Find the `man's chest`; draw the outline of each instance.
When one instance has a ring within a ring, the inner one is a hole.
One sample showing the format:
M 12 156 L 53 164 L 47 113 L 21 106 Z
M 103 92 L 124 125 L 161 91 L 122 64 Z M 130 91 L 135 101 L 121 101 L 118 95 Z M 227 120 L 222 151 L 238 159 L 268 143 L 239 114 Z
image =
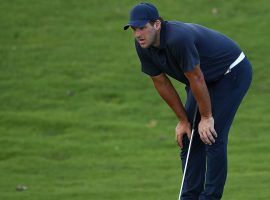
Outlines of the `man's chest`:
M 167 49 L 161 49 L 159 50 L 155 50 L 151 51 L 151 55 L 152 61 L 155 66 L 159 68 L 160 71 L 167 74 L 173 78 L 182 82 L 186 83 L 187 80 L 182 70 L 181 62 L 178 60 L 181 60 L 181 58 L 175 58 L 175 57 L 172 52 L 171 52 Z

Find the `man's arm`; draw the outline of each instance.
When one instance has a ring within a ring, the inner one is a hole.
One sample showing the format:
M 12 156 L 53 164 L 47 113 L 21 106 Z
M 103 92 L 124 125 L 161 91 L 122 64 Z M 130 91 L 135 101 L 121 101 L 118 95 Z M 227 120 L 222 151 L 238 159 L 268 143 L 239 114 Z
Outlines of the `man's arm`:
M 199 65 L 196 65 L 194 69 L 193 70 L 186 73 L 185 74 L 185 75 L 189 81 L 190 85 L 190 87 L 196 100 L 197 104 L 198 107 L 202 118 L 207 118 L 212 117 L 211 103 L 209 94 L 208 89 L 205 82 L 203 73 L 202 72 Z
M 214 128 L 214 120 L 212 116 L 211 103 L 210 97 L 209 94 L 208 89 L 205 82 L 204 77 L 199 65 L 196 65 L 194 69 L 186 73 L 185 74 L 185 75 L 189 81 L 191 89 L 196 100 L 200 113 L 201 117 L 201 121 L 199 125 L 199 133 L 201 138 L 203 142 L 210 145 L 215 142 L 214 136 L 215 137 L 217 137 L 217 135 Z
M 165 74 L 160 74 L 160 75 L 152 77 L 151 77 L 153 81 L 155 87 L 159 94 L 171 108 L 174 111 L 180 122 L 177 124 L 176 129 L 176 140 L 178 144 L 181 148 L 183 148 L 182 139 L 184 134 L 188 134 L 189 139 L 191 134 L 190 125 L 186 112 L 179 96 L 172 84 Z
M 171 108 L 175 113 L 179 120 L 180 121 L 188 121 L 187 115 L 183 105 L 179 96 L 171 82 L 166 75 L 162 73 L 163 74 L 161 74 L 157 76 L 151 77 L 153 81 L 155 87 L 159 94 L 166 102 Z

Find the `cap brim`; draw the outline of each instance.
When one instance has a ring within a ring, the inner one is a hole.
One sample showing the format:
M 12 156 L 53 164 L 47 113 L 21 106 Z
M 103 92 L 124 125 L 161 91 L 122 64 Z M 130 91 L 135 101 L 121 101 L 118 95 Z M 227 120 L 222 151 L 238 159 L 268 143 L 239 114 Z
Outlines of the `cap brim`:
M 132 21 L 128 23 L 128 24 L 124 26 L 124 30 L 127 30 L 130 26 L 137 27 L 141 27 L 145 26 L 148 22 L 150 20 L 139 20 L 137 21 Z

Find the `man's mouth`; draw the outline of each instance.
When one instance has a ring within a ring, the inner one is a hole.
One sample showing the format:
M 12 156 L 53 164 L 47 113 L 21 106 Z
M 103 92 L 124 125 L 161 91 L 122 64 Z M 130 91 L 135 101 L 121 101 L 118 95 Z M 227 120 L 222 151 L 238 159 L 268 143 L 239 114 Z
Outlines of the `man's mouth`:
M 139 38 L 138 41 L 140 44 L 144 44 L 145 43 L 145 39 L 141 38 Z

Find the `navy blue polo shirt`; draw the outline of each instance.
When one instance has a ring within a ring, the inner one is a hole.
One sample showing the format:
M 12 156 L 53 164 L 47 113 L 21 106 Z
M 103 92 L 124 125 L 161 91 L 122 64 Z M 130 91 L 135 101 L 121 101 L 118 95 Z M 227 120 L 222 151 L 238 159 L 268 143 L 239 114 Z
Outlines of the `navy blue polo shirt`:
M 193 70 L 198 63 L 204 75 L 205 80 L 207 83 L 218 80 L 223 76 L 230 66 L 237 58 L 242 51 L 236 43 L 226 36 L 218 32 L 200 25 L 175 21 L 166 21 L 161 23 L 160 42 L 160 48 L 150 47 L 145 49 L 140 47 L 139 43 L 135 39 L 136 50 L 141 62 L 142 71 L 151 76 L 156 76 L 162 73 L 166 73 L 173 78 L 189 86 L 188 80 L 183 73 Z

